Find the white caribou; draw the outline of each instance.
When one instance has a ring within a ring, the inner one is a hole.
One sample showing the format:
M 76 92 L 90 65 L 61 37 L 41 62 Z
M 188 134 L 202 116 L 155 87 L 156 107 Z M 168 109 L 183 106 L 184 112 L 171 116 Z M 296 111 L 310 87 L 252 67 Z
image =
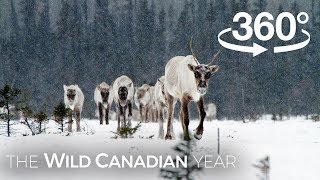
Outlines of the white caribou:
M 75 112 L 76 126 L 77 131 L 79 132 L 80 130 L 80 122 L 83 104 L 84 102 L 84 95 L 78 85 L 71 85 L 69 86 L 63 85 L 64 91 L 64 102 L 67 109 L 68 107 L 69 111 L 69 115 L 68 113 L 69 118 L 68 125 L 68 131 L 71 132 L 72 132 L 72 126 L 73 122 L 72 117 L 72 112 Z
M 206 114 L 204 107 L 204 99 L 203 97 L 206 93 L 208 89 L 208 81 L 211 75 L 220 68 L 216 65 L 211 65 L 219 53 L 219 52 L 214 56 L 212 61 L 208 65 L 200 64 L 192 52 L 191 41 L 190 46 L 192 55 L 184 56 L 177 56 L 173 58 L 166 64 L 165 71 L 165 79 L 166 93 L 168 105 L 168 114 L 167 133 L 164 139 L 170 139 L 174 138 L 172 132 L 173 132 L 172 125 L 172 119 L 174 107 L 178 98 L 181 104 L 179 116 L 180 121 L 182 124 L 183 131 L 185 140 L 190 140 L 188 127 L 189 125 L 189 105 L 190 101 L 195 101 L 197 104 L 200 120 L 199 124 L 195 131 L 194 137 L 201 140 L 203 132 L 203 124 Z
M 124 75 L 122 75 L 115 80 L 112 86 L 113 88 L 114 97 L 114 101 L 116 105 L 117 110 L 116 115 L 117 113 L 118 126 L 118 130 L 120 130 L 120 121 L 121 123 L 121 127 L 129 127 L 131 126 L 132 108 L 132 104 L 134 93 L 134 86 L 132 80 L 128 77 Z M 127 116 L 127 108 L 128 110 L 128 118 L 126 118 Z M 128 119 L 128 122 L 125 121 Z M 121 119 L 122 116 L 122 121 Z

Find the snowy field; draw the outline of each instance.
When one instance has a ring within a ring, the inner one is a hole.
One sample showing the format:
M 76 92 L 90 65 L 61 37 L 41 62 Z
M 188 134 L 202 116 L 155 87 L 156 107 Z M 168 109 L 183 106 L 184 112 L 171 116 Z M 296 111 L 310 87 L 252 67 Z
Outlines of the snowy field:
M 219 121 L 205 122 L 203 138 L 197 142 L 197 146 L 193 153 L 200 155 L 210 155 L 217 156 L 217 128 L 220 128 L 220 136 L 221 156 L 226 155 L 234 155 L 237 159 L 236 168 L 223 168 L 205 169 L 196 179 L 213 180 L 257 180 L 259 171 L 252 165 L 266 156 L 270 156 L 270 180 L 320 180 L 320 124 L 303 118 L 292 118 L 289 120 L 272 122 L 269 117 L 259 121 L 244 123 L 236 121 Z M 10 154 L 17 155 L 40 155 L 44 153 L 66 153 L 70 155 L 79 155 L 83 154 L 87 155 L 94 156 L 100 153 L 106 153 L 112 155 L 163 155 L 174 154 L 172 147 L 179 141 L 179 137 L 171 141 L 161 140 L 157 139 L 158 131 L 158 123 L 143 123 L 139 131 L 130 139 L 111 139 L 114 134 L 110 131 L 116 131 L 116 121 L 111 121 L 110 125 L 99 125 L 98 120 L 82 120 L 81 125 L 84 128 L 85 132 L 68 135 L 57 133 L 57 128 L 54 121 L 49 122 L 46 134 L 31 136 L 24 136 L 17 134 L 9 138 L 4 136 L 0 136 L 0 180 L 37 180 L 66 179 L 70 180 L 121 179 L 144 179 L 148 180 L 157 179 L 161 179 L 159 175 L 159 169 L 145 169 L 141 168 L 135 169 L 120 169 L 116 168 L 108 169 L 101 169 L 96 167 L 92 167 L 85 169 L 50 169 L 41 167 L 38 169 L 9 169 L 9 159 L 5 156 Z M 180 122 L 174 122 L 174 126 L 176 137 L 180 134 L 182 130 Z M 191 130 L 197 127 L 198 121 L 191 121 L 190 126 Z M 23 125 L 14 125 L 22 132 L 28 129 L 22 130 Z M 156 135 L 151 139 L 145 139 L 151 135 Z

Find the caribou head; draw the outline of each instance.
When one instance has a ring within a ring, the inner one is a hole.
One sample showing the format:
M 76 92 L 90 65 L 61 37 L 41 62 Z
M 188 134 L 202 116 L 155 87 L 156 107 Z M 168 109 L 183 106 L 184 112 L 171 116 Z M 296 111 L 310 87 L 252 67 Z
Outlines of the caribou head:
M 132 84 L 131 82 L 128 86 L 120 86 L 118 90 L 118 94 L 120 103 L 121 106 L 125 106 L 127 102 L 128 95 L 128 91 Z
M 220 52 L 220 50 L 214 55 L 210 63 L 206 64 L 199 64 L 193 52 L 192 47 L 192 40 L 191 38 L 190 45 L 190 49 L 195 62 L 197 62 L 197 65 L 189 64 L 188 63 L 188 68 L 194 73 L 195 81 L 196 79 L 196 84 L 198 92 L 202 95 L 206 94 L 208 87 L 208 81 L 212 74 L 218 71 L 219 67 L 218 65 L 212 65 L 215 60 L 219 54 Z

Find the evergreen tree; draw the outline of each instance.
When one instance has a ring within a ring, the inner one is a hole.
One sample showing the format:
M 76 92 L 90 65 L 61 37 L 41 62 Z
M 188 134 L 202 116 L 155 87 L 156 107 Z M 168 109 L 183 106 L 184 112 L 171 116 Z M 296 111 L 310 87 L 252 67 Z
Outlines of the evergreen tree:
M 109 1 L 101 0 L 96 0 L 96 9 L 94 17 L 93 27 L 93 40 L 92 44 L 94 48 L 94 56 L 93 56 L 95 64 L 93 64 L 93 70 L 97 79 L 92 80 L 97 83 L 106 78 L 104 77 L 112 76 L 113 72 L 113 66 L 117 63 L 116 56 L 114 50 L 117 49 L 115 42 L 116 40 L 116 34 L 115 29 L 116 25 L 113 17 L 109 11 Z M 98 73 L 102 71 L 104 73 Z
M 20 74 L 24 74 L 25 78 L 29 79 L 29 82 L 20 80 L 19 83 L 20 84 L 24 86 L 28 89 L 32 89 L 30 88 L 33 87 L 37 84 L 36 80 L 31 77 L 38 72 L 37 66 L 31 66 L 27 67 L 26 65 L 38 64 L 38 57 L 37 57 L 35 52 L 37 52 L 38 34 L 35 27 L 36 27 L 36 21 L 37 7 L 36 0 L 31 0 L 29 1 L 21 1 L 21 12 L 20 12 L 22 16 L 22 45 L 23 51 L 22 55 L 17 62 L 21 63 L 20 69 L 21 68 Z
M 259 13 L 267 11 L 266 10 L 266 8 L 268 4 L 266 0 L 255 0 L 253 3 L 253 8 L 252 13 L 255 18 Z
M 175 30 L 174 31 L 174 36 L 170 44 L 170 48 L 172 56 L 173 57 L 179 55 L 188 55 L 190 54 L 189 43 L 190 39 L 193 35 L 192 28 L 191 11 L 190 4 L 186 1 L 183 9 L 178 19 L 177 25 Z
M 35 135 L 34 129 L 29 122 L 29 120 L 28 119 L 32 117 L 33 113 L 31 108 L 29 106 L 25 106 L 20 109 L 20 110 L 22 113 L 24 120 L 24 122 L 26 125 L 30 130 L 32 134 L 32 136 Z
M 177 168 L 161 168 L 160 171 L 160 175 L 165 179 L 173 179 L 180 180 L 184 179 L 188 180 L 192 180 L 196 178 L 195 175 L 202 171 L 203 167 L 202 166 L 198 167 L 198 163 L 194 160 L 192 152 L 196 145 L 196 142 L 192 139 L 188 141 L 183 140 L 183 135 L 180 136 L 180 142 L 172 149 L 177 153 L 178 153 L 180 158 L 183 159 L 187 156 L 188 161 L 187 166 L 186 168 L 182 167 Z M 176 163 L 177 159 L 173 159 L 174 163 Z
M 59 123 L 60 124 L 60 128 L 58 128 L 62 131 L 60 132 L 64 132 L 64 126 L 65 124 L 64 119 L 67 117 L 68 113 L 70 110 L 66 108 L 64 103 L 62 102 L 61 102 L 56 106 L 55 106 L 53 114 L 55 118 L 55 121 Z
M 1 90 L 0 88 L 0 107 L 5 107 L 7 113 L 6 117 L 7 125 L 7 136 L 10 137 L 11 131 L 10 124 L 11 126 L 11 110 L 10 106 L 14 106 L 16 104 L 18 96 L 19 96 L 21 92 L 19 89 L 13 88 L 8 84 L 6 82 Z
M 135 67 L 139 69 L 140 73 L 145 74 L 149 74 L 152 78 L 153 76 L 151 72 L 150 74 L 150 70 L 152 70 L 153 66 L 152 66 L 155 56 L 153 55 L 155 46 L 154 48 L 154 44 L 149 42 L 154 42 L 156 36 L 155 33 L 156 28 L 155 27 L 155 18 L 154 5 L 152 5 L 150 9 L 148 6 L 148 1 L 146 0 L 141 0 L 138 5 L 139 5 L 139 10 L 137 13 L 137 18 L 135 34 L 136 36 L 136 46 L 138 47 L 135 58 L 137 62 L 136 66 Z M 150 83 L 152 82 L 150 78 L 150 76 L 145 76 L 140 79 L 141 84 L 146 83 Z
M 138 123 L 135 127 L 131 128 L 133 127 L 125 126 L 127 127 L 122 127 L 116 132 L 111 132 L 115 134 L 115 136 L 111 138 L 116 138 L 114 139 L 121 138 L 133 138 L 133 135 L 138 131 L 141 126 L 141 123 Z
M 169 57 L 166 57 L 166 39 L 165 35 L 166 29 L 166 21 L 165 23 L 166 14 L 164 10 L 165 9 L 161 9 L 158 16 L 158 23 L 155 34 L 154 41 L 154 48 L 155 56 L 158 57 L 156 61 L 155 60 L 154 65 L 158 68 L 164 69 L 166 64 L 167 60 Z M 161 72 L 156 72 L 158 73 L 154 74 L 155 77 L 159 77 L 163 75 L 163 73 Z
M 122 66 L 118 73 L 122 73 L 123 74 L 125 73 L 136 82 L 136 76 L 138 72 L 137 71 L 135 63 L 137 46 L 136 46 L 135 42 L 134 21 L 134 6 L 132 0 L 127 0 L 120 17 L 120 22 L 117 27 L 117 51 L 118 49 L 117 54 L 118 57 L 125 65 Z
M 43 122 L 47 120 L 47 115 L 42 111 L 41 111 L 35 115 L 35 120 L 38 124 L 39 122 L 38 131 L 39 134 L 42 133 L 42 126 Z
M 4 71 L 2 71 L 3 73 L 3 80 L 7 80 L 7 81 L 15 83 L 14 81 L 20 81 L 18 77 L 17 79 L 18 74 L 22 73 L 23 65 L 22 54 L 21 37 L 22 39 L 21 33 L 21 29 L 19 25 L 18 17 L 15 5 L 13 0 L 11 0 L 10 3 L 10 18 L 9 22 L 10 26 L 10 33 L 8 38 L 5 42 L 4 40 L 1 50 L 2 50 L 3 61 L 2 62 Z

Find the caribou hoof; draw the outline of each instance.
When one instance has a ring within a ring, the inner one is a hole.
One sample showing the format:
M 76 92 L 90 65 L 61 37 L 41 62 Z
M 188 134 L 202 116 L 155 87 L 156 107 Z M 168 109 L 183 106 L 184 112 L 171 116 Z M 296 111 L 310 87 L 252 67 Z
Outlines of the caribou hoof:
M 194 131 L 194 135 L 195 139 L 200 140 L 202 137 L 202 133 L 204 132 L 198 132 L 198 131 L 196 128 Z
M 173 138 L 170 134 L 166 134 L 165 139 L 166 140 L 172 140 Z
M 202 138 L 202 134 L 198 134 L 194 133 L 194 135 L 195 139 L 200 140 Z
M 185 136 L 184 137 L 185 142 L 186 141 L 190 141 L 191 139 L 189 136 L 189 135 Z
M 160 131 L 159 136 L 158 134 L 158 139 L 164 139 L 164 131 Z
M 131 128 L 132 124 L 130 122 L 129 124 L 128 122 L 127 127 Z

